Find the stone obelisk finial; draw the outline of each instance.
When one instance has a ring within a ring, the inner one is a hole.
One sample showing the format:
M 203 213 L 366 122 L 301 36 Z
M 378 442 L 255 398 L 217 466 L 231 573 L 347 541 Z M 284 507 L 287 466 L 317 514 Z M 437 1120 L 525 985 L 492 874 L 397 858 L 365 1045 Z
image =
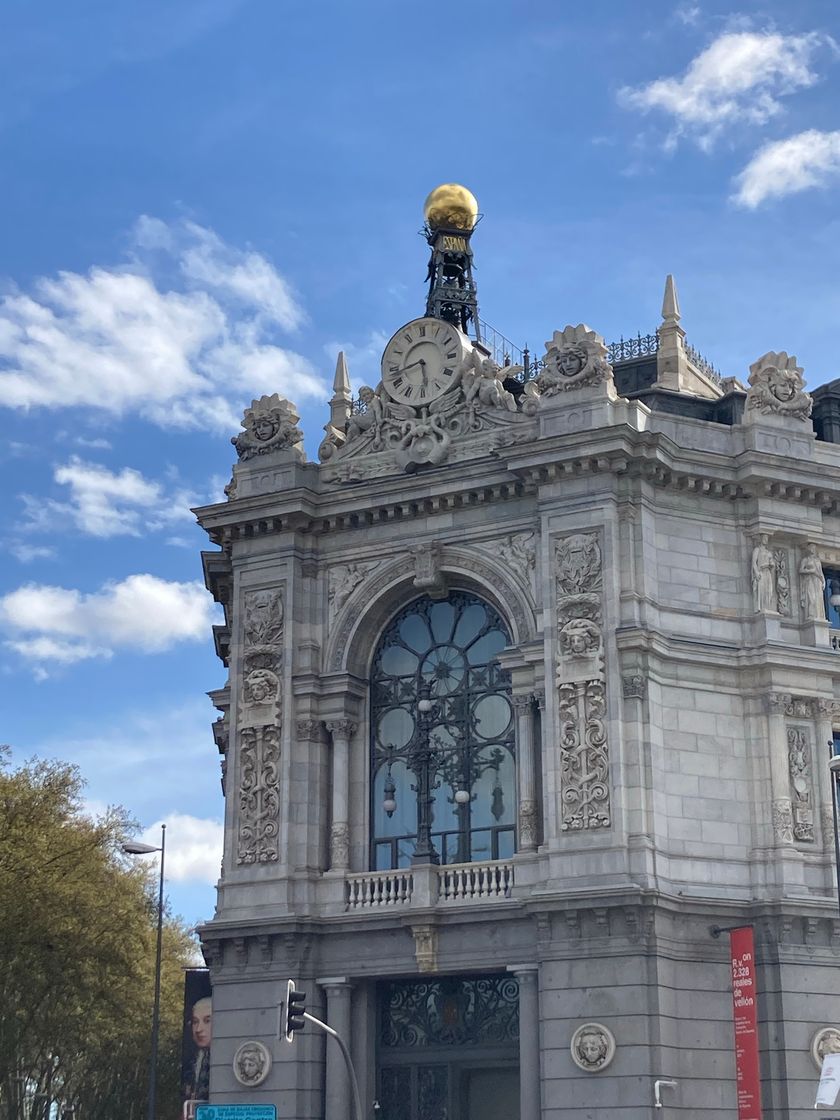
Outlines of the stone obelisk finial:
M 333 395 L 330 401 L 330 424 L 343 432 L 351 413 L 352 395 L 347 364 L 344 352 L 340 351 L 337 357 L 336 367 L 333 385 Z
M 669 274 L 666 279 L 662 307 L 662 322 L 657 332 L 659 340 L 657 359 L 657 384 L 661 387 L 679 391 L 685 387 L 688 373 L 684 339 L 686 334 L 680 325 L 681 317 L 676 285 L 673 275 Z

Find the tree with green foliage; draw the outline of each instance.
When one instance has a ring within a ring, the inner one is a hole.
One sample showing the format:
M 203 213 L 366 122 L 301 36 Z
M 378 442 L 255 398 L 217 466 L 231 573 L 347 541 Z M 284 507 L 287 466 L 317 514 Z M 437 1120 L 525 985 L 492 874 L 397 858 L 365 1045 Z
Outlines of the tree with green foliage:
M 146 1116 L 154 981 L 157 902 L 153 869 L 123 856 L 121 847 L 133 830 L 123 810 L 111 810 L 97 820 L 82 813 L 82 781 L 76 768 L 57 762 L 33 761 L 11 770 L 7 752 L 0 754 L 0 1120 L 46 1120 L 63 1115 L 79 1120 L 142 1120 Z M 182 923 L 166 917 L 163 934 L 160 1036 L 157 1102 L 158 1120 L 170 1120 L 180 1114 L 179 1081 L 183 1009 L 183 969 L 196 962 L 196 945 Z

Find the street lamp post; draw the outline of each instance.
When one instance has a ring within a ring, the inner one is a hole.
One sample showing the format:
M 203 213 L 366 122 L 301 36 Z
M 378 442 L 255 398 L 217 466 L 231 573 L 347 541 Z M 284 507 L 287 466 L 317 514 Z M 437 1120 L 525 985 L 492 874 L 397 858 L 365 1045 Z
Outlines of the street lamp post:
M 838 823 L 838 797 L 840 797 L 840 754 L 835 753 L 833 741 L 829 740 L 829 764 L 833 817 L 835 852 L 835 863 L 838 893 L 838 906 L 840 906 L 840 827 Z
M 160 864 L 158 905 L 154 997 L 151 1040 L 151 1051 L 149 1069 L 149 1087 L 147 1116 L 149 1120 L 155 1120 L 156 1106 L 156 1078 L 159 1034 L 163 909 L 164 870 L 166 824 L 161 824 L 161 846 L 157 847 L 134 841 L 126 841 L 121 848 L 127 854 L 142 855 L 160 852 Z

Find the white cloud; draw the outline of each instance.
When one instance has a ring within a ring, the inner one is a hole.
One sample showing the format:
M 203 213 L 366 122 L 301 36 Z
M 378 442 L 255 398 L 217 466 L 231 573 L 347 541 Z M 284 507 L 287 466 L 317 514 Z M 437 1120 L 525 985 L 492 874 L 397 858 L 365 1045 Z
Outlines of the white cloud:
M 43 559 L 50 559 L 56 557 L 55 549 L 49 546 L 43 546 L 31 545 L 25 542 L 15 542 L 9 545 L 9 551 L 22 563 L 28 563 L 34 560 Z
M 687 133 L 695 136 L 702 147 L 708 148 L 727 125 L 762 125 L 782 110 L 781 97 L 814 84 L 819 78 L 812 65 L 815 54 L 824 45 L 834 46 L 833 41 L 817 32 L 786 36 L 775 32 L 730 31 L 721 35 L 693 59 L 682 76 L 661 78 L 637 89 L 626 87 L 620 91 L 620 99 L 626 106 L 644 111 L 659 109 L 674 118 L 675 128 L 668 140 L 673 144 L 678 136 Z
M 168 650 L 179 642 L 206 639 L 214 618 L 214 608 L 210 597 L 199 582 L 183 583 L 164 580 L 148 574 L 136 574 L 118 582 L 107 582 L 98 593 L 83 594 L 77 590 L 39 584 L 28 584 L 0 598 L 0 618 L 13 633 L 6 645 L 27 660 L 40 666 L 69 663 L 95 657 L 109 657 L 117 648 L 148 653 Z
M 94 267 L 85 275 L 69 272 L 36 280 L 31 293 L 16 291 L 0 299 L 0 402 L 14 408 L 85 406 L 118 415 L 134 412 L 163 427 L 236 428 L 243 404 L 253 395 L 277 391 L 294 399 L 324 393 L 324 387 L 304 357 L 278 344 L 278 334 L 295 329 L 305 317 L 286 281 L 263 255 L 226 245 L 214 232 L 190 222 L 169 224 L 143 217 L 134 230 L 132 260 L 115 268 Z
M 700 20 L 702 13 L 701 8 L 696 5 L 684 4 L 676 9 L 675 14 L 676 19 L 685 26 L 695 26 Z
M 221 821 L 211 818 L 201 818 L 181 813 L 174 812 L 149 827 L 140 835 L 144 843 L 160 847 L 161 824 L 166 824 L 165 876 L 167 880 L 177 882 L 198 882 L 213 885 L 219 880 L 223 846 L 223 826 Z M 158 865 L 158 857 L 154 857 L 153 863 Z
M 70 460 L 54 470 L 54 481 L 69 488 L 69 501 L 64 502 L 38 495 L 21 495 L 28 517 L 23 527 L 29 530 L 54 532 L 64 520 L 83 533 L 101 538 L 123 535 L 136 536 L 170 526 L 174 523 L 194 523 L 191 507 L 203 503 L 201 495 L 176 483 L 171 490 L 159 481 L 146 478 L 140 471 L 127 467 L 115 472 L 101 465 L 72 456 Z
M 737 190 L 733 201 L 752 210 L 769 198 L 779 198 L 811 188 L 827 186 L 832 180 L 840 179 L 840 131 L 824 132 L 817 130 L 807 130 L 786 139 L 769 143 L 760 148 L 736 179 Z

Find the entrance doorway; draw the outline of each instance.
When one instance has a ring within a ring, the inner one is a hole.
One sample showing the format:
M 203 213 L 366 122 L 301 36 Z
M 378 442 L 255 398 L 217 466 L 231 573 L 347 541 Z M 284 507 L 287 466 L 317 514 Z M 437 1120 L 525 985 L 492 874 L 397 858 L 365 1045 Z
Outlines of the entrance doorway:
M 490 976 L 440 977 L 422 981 L 406 980 L 383 982 L 378 987 L 378 1080 L 379 1120 L 519 1120 L 519 1049 L 518 982 L 508 975 Z

